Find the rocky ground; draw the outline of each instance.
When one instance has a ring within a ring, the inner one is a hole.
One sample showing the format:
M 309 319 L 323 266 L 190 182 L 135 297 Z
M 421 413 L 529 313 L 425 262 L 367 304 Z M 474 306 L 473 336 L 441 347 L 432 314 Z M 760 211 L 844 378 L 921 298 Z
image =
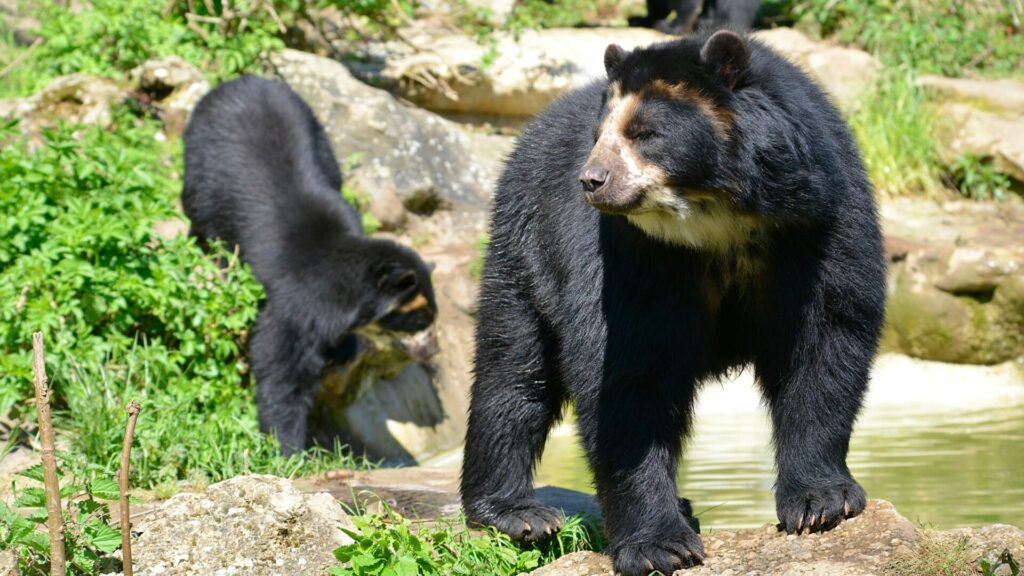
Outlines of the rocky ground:
M 453 516 L 458 510 L 455 472 L 443 470 L 410 468 L 340 475 L 296 482 L 268 476 L 238 477 L 209 487 L 204 493 L 183 493 L 136 515 L 133 551 L 138 576 L 232 575 L 267 576 L 321 575 L 335 563 L 330 551 L 351 540 L 337 528 L 353 526 L 334 497 L 373 492 L 406 516 L 423 519 Z M 708 556 L 703 566 L 676 573 L 688 576 L 805 576 L 877 576 L 891 574 L 902 564 L 908 566 L 940 545 L 951 549 L 963 541 L 963 558 L 974 566 L 980 558 L 996 559 L 1005 549 L 1018 558 L 1024 556 L 1024 531 L 1006 524 L 943 532 L 923 531 L 898 513 L 889 502 L 872 500 L 863 514 L 827 533 L 788 537 L 771 524 L 758 528 L 732 531 L 706 531 L 702 536 Z M 609 560 L 601 554 L 586 552 L 568 555 L 532 573 L 537 576 L 613 576 Z M 564 490 L 540 488 L 540 498 L 571 513 L 598 514 L 591 496 Z
M 332 423 L 352 444 L 392 463 L 418 463 L 458 445 L 464 437 L 476 293 L 475 266 L 494 184 L 518 127 L 564 92 L 603 75 L 602 53 L 610 41 L 629 47 L 669 39 L 649 30 L 597 28 L 527 31 L 517 38 L 497 32 L 492 59 L 474 38 L 418 20 L 401 32 L 406 41 L 329 47 L 320 39 L 319 53 L 346 53 L 344 61 L 290 49 L 269 56 L 269 73 L 290 85 L 312 105 L 331 137 L 348 182 L 367 195 L 367 210 L 383 223 L 383 232 L 415 247 L 433 264 L 440 314 L 437 327 L 440 352 L 430 364 L 366 362 L 357 370 L 327 376 L 328 389 L 346 393 L 349 403 L 333 407 Z M 888 348 L 922 359 L 995 365 L 1024 355 L 1024 202 L 985 203 L 905 199 L 883 200 L 881 211 L 890 261 Z M 344 536 L 335 528 L 348 522 L 333 497 L 349 499 L 353 488 L 372 490 L 412 516 L 450 515 L 458 509 L 450 472 L 409 469 L 298 483 L 272 477 L 237 477 L 198 494 L 181 494 L 138 515 L 135 554 L 144 575 L 321 573 Z M 862 516 L 823 536 L 787 537 L 770 528 L 704 534 L 708 563 L 687 574 L 879 574 L 896 559 L 917 553 L 922 533 L 885 502 L 877 501 Z M 26 133 L 37 134 L 60 118 L 89 124 L 109 124 L 113 105 L 132 98 L 163 121 L 167 138 L 181 134 L 191 108 L 211 87 L 198 70 L 174 56 L 146 62 L 121 83 L 82 74 L 61 77 L 32 97 L 0 100 L 0 118 L 19 118 Z M 1020 187 L 1024 181 L 1024 84 L 1010 81 L 960 80 L 928 76 L 917 79 L 942 110 L 947 133 L 938 145 L 951 158 L 967 153 L 989 158 Z M 811 40 L 795 30 L 782 28 L 757 33 L 757 37 L 803 66 L 844 109 L 852 109 L 881 66 L 865 52 Z M 1024 557 L 1024 534 L 1013 527 L 962 530 L 974 558 L 1009 548 Z M 611 574 L 605 557 L 577 553 L 535 573 L 549 575 Z M 540 495 L 570 510 L 597 512 L 589 496 L 548 487 Z M 183 222 L 161 223 L 160 235 L 181 234 Z M 32 22 L 18 22 L 12 30 L 30 40 Z M 8 458 L 33 459 L 18 451 Z

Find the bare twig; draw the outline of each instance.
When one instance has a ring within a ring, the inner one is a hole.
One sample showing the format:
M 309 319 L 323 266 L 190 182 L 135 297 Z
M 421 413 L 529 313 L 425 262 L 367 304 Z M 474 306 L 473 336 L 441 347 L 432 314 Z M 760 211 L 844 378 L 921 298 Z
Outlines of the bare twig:
M 44 37 L 37 37 L 27 49 L 16 57 L 6 66 L 0 71 L 0 78 L 7 76 L 12 71 L 30 54 L 40 45 L 44 42 Z
M 120 494 L 120 520 L 122 535 L 123 572 L 124 576 L 133 576 L 131 545 L 131 531 L 130 510 L 128 494 L 129 484 L 130 456 L 133 438 L 137 420 L 141 407 L 137 401 L 133 400 L 127 405 L 128 421 L 123 442 L 121 461 L 121 468 L 119 476 Z
M 49 401 L 50 392 L 45 369 L 45 360 L 42 333 L 37 332 L 33 334 L 33 368 L 36 403 L 42 448 L 41 455 L 44 472 L 44 484 L 48 514 L 47 524 L 50 540 L 50 552 L 51 576 L 65 576 L 66 570 L 62 517 L 61 516 L 60 489 L 58 480 L 54 442 L 54 434 L 51 417 Z

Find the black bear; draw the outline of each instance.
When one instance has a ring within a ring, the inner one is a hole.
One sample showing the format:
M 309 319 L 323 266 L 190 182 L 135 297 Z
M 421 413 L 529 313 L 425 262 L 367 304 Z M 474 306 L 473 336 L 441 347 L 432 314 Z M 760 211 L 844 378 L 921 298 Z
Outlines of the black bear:
M 780 528 L 790 533 L 828 530 L 865 509 L 865 495 L 845 463 L 852 427 L 864 395 L 884 313 L 884 257 L 873 194 L 851 133 L 824 93 L 797 68 L 756 41 L 726 30 L 626 52 L 613 44 L 604 55 L 608 78 L 563 96 L 525 129 L 499 180 L 483 273 L 476 333 L 476 359 L 461 485 L 463 506 L 470 523 L 493 526 L 521 541 L 543 540 L 560 526 L 560 513 L 535 499 L 531 477 L 550 428 L 571 400 L 603 512 L 614 568 L 624 576 L 672 571 L 702 561 L 703 545 L 677 504 L 676 474 L 682 439 L 689 430 L 698 383 L 751 363 L 770 411 L 778 475 L 775 490 Z
M 241 260 L 247 262 L 266 293 L 248 350 L 256 383 L 260 429 L 276 434 L 285 455 L 307 447 L 307 417 L 317 390 L 318 377 L 329 361 L 344 362 L 356 352 L 354 330 L 378 328 L 395 332 L 415 332 L 430 326 L 437 311 L 428 267 L 414 252 L 394 242 L 365 237 L 358 212 L 340 196 L 342 177 L 325 132 L 306 103 L 287 86 L 267 79 L 245 77 L 223 84 L 205 96 L 197 105 L 185 133 L 185 180 L 182 198 L 184 211 L 191 221 L 191 233 L 204 245 L 215 238 L 238 248 Z
M 647 0 L 647 15 L 643 17 L 630 17 L 629 22 L 630 26 L 654 28 L 664 33 L 678 35 L 687 33 L 695 29 L 708 29 L 727 28 L 735 30 L 744 30 L 752 28 L 756 20 L 761 4 L 761 0 Z M 669 16 L 674 13 L 676 15 L 670 21 Z

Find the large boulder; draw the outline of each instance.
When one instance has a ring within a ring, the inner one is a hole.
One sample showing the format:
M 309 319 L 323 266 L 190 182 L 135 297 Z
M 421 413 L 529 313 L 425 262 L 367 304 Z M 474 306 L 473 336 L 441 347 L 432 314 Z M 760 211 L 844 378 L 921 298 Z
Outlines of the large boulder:
M 538 113 L 562 93 L 604 76 L 603 53 L 608 44 L 617 43 L 628 49 L 673 39 L 656 31 L 637 28 L 602 28 L 529 30 L 517 35 L 502 32 L 494 33 L 486 43 L 471 37 L 421 26 L 403 30 L 403 37 L 410 41 L 370 44 L 349 66 L 359 76 L 393 91 L 401 96 L 429 109 L 441 112 L 491 116 L 528 117 Z M 863 51 L 814 42 L 793 29 L 777 29 L 755 33 L 756 37 L 802 66 L 844 107 L 854 106 L 862 92 L 873 83 L 880 67 L 877 60 Z
M 1024 207 L 1017 203 L 981 203 L 960 201 L 943 204 L 903 199 L 883 204 L 882 213 L 890 261 L 889 296 L 885 346 L 924 359 L 962 363 L 992 364 L 1024 356 L 1024 243 Z
M 353 526 L 337 501 L 329 494 L 321 492 L 311 494 L 300 492 L 289 480 L 270 476 L 240 476 L 208 487 L 204 493 L 179 493 L 139 519 L 132 531 L 140 533 L 132 545 L 135 574 L 142 576 L 181 576 L 202 574 L 213 576 L 289 576 L 297 574 L 326 575 L 329 567 L 337 564 L 332 553 L 334 549 L 352 541 L 338 528 Z
M 648 29 L 633 28 L 549 29 L 524 31 L 517 36 L 506 32 L 494 32 L 488 42 L 478 42 L 474 37 L 423 27 L 402 31 L 414 48 L 408 44 L 394 41 L 370 46 L 360 62 L 350 62 L 350 67 L 363 78 L 375 82 L 424 107 L 435 111 L 476 115 L 528 117 L 541 111 L 561 94 L 604 76 L 603 54 L 608 44 L 617 43 L 628 49 L 672 38 Z
M 1020 182 L 1024 182 L 1024 83 L 1006 79 L 998 80 L 956 79 L 925 75 L 916 81 L 938 104 L 938 142 L 945 159 L 951 162 L 965 155 L 991 159 L 995 168 Z
M 78 124 L 106 126 L 112 121 L 112 109 L 125 99 L 125 93 L 119 84 L 111 80 L 82 73 L 76 73 L 55 78 L 40 92 L 28 98 L 4 99 L 0 101 L 0 119 L 18 119 L 22 121 L 22 129 L 30 133 L 37 134 L 46 128 L 54 127 L 60 122 Z
M 757 32 L 754 36 L 804 69 L 823 87 L 840 107 L 849 110 L 856 106 L 861 96 L 875 81 L 882 66 L 876 58 L 864 51 L 811 40 L 798 31 L 790 28 L 776 28 Z
M 397 240 L 412 245 L 433 268 L 432 277 L 439 313 L 434 328 L 437 352 L 431 359 L 418 361 L 394 347 L 366 345 L 353 363 L 328 373 L 322 380 L 322 392 L 316 413 L 314 429 L 321 444 L 330 445 L 336 438 L 375 459 L 384 458 L 390 463 L 408 464 L 423 461 L 461 444 L 464 440 L 474 346 L 473 331 L 477 284 L 470 271 L 480 257 L 474 245 L 485 226 L 485 213 L 475 210 L 453 212 L 446 211 L 427 218 L 414 218 L 410 230 Z
M 326 128 L 341 165 L 353 165 L 346 175 L 351 185 L 369 196 L 369 211 L 384 223 L 385 227 L 396 228 L 403 225 L 409 213 L 430 214 L 439 209 L 462 207 L 484 208 L 488 203 L 499 168 L 503 147 L 485 136 L 467 132 L 457 125 L 430 112 L 403 105 L 387 92 L 367 85 L 354 78 L 343 65 L 328 59 L 297 51 L 287 50 L 272 55 L 271 60 L 277 74 L 308 102 Z

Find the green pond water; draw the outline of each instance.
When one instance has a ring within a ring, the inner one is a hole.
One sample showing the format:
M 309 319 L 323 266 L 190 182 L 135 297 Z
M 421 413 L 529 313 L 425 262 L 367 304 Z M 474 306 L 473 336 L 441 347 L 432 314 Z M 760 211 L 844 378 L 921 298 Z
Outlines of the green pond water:
M 876 368 L 869 397 L 856 427 L 848 460 L 851 470 L 871 498 L 890 500 L 909 520 L 940 528 L 1006 523 L 1024 527 L 1024 384 L 1019 367 L 1005 366 L 1001 368 L 965 367 L 919 362 L 899 357 L 883 359 Z M 772 485 L 774 476 L 769 422 L 749 375 L 733 381 L 708 385 L 701 394 L 694 435 L 688 445 L 678 474 L 679 494 L 691 499 L 705 530 L 757 526 L 776 521 Z M 572 422 L 559 426 L 550 437 L 538 471 L 537 482 L 593 493 L 592 482 Z

